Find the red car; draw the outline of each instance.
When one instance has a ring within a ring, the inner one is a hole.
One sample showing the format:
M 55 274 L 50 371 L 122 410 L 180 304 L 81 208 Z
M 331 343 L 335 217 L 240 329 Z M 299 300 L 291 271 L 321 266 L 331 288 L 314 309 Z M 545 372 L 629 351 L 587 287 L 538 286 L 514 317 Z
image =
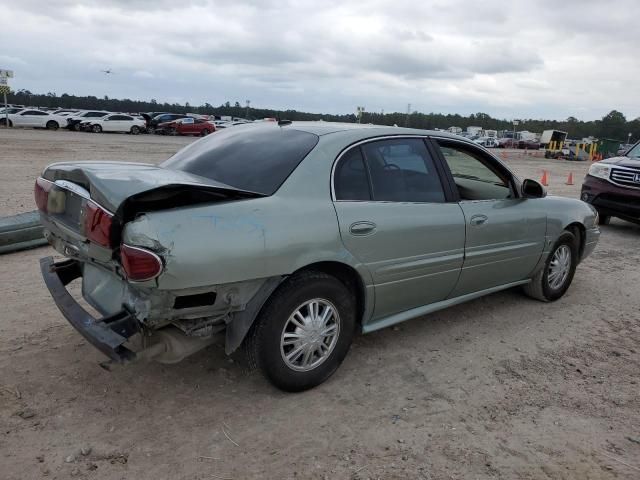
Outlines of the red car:
M 194 135 L 205 136 L 216 131 L 215 125 L 208 121 L 191 117 L 187 117 L 159 124 L 156 129 L 156 133 L 159 133 L 169 135 Z

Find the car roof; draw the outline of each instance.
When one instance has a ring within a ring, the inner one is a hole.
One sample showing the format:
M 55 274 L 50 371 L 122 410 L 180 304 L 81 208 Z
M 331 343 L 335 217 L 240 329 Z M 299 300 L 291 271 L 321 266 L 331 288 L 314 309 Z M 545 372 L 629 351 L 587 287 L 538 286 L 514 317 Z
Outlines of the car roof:
M 354 134 L 355 137 L 360 133 L 363 138 L 390 135 L 388 136 L 407 135 L 436 136 L 442 138 L 449 138 L 468 143 L 473 143 L 461 136 L 444 131 L 440 131 L 381 125 L 331 122 L 317 121 L 296 121 L 282 127 L 286 128 L 290 128 L 315 134 L 321 136 L 343 132 Z M 268 122 L 276 125 L 276 122 Z

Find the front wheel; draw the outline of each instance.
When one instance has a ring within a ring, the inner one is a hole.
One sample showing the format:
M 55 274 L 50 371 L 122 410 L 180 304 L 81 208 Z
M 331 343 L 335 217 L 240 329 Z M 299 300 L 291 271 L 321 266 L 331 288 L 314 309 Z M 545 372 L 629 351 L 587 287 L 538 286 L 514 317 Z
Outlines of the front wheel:
M 201 131 L 201 136 L 206 136 L 211 132 L 206 128 Z
M 347 354 L 353 338 L 356 324 L 354 295 L 338 278 L 319 272 L 309 271 L 297 274 L 285 281 L 270 298 L 257 319 L 247 339 L 247 351 L 250 365 L 258 367 L 275 386 L 286 391 L 300 391 L 312 388 L 323 382 L 335 372 Z
M 544 266 L 534 277 L 531 282 L 523 287 L 526 294 L 531 297 L 545 302 L 557 300 L 565 294 L 569 287 L 574 276 L 578 260 L 578 247 L 576 238 L 572 233 L 565 231 L 560 236 L 554 245 L 546 261 Z
M 56 130 L 59 128 L 59 124 L 55 121 L 51 120 L 46 123 L 46 128 L 50 130 Z
M 100 125 L 96 124 L 91 127 L 91 130 L 95 133 L 101 133 L 102 131 L 102 127 Z
M 139 127 L 134 125 L 134 126 L 131 127 L 130 132 L 133 135 L 138 135 L 140 133 L 140 129 Z

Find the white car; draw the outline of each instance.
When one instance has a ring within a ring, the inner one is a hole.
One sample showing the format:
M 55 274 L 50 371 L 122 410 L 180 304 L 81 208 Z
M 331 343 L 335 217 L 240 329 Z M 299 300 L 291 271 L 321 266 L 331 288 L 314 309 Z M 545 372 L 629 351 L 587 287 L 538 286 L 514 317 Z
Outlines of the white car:
M 117 113 L 107 115 L 101 118 L 95 118 L 81 124 L 81 129 L 88 130 L 95 133 L 106 132 L 121 132 L 130 133 L 136 135 L 144 131 L 146 127 L 146 123 L 144 119 L 124 114 Z
M 8 118 L 9 126 L 18 127 L 46 128 L 48 129 L 55 130 L 62 126 L 66 125 L 66 119 L 60 116 L 51 114 L 47 112 L 35 109 L 24 109 L 17 112 L 8 114 Z M 0 125 L 4 125 L 6 121 L 4 114 L 0 119 Z
M 64 126 L 70 130 L 79 131 L 81 123 L 100 118 L 101 118 L 113 112 L 94 110 L 83 110 L 71 115 L 66 117 L 68 122 Z
M 481 137 L 474 140 L 473 139 L 474 143 L 481 145 L 487 148 L 497 148 L 498 144 L 496 138 L 492 137 Z

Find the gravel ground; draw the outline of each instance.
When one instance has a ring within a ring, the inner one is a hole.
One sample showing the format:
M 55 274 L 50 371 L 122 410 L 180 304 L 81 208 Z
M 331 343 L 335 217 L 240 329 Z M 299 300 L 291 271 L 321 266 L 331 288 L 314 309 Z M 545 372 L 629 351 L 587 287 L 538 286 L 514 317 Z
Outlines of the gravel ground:
M 0 257 L 2 290 L 0 321 L 0 478 L 15 480 L 44 478 L 131 479 L 244 479 L 248 478 L 377 479 L 540 479 L 640 479 L 640 338 L 638 286 L 640 280 L 638 243 L 640 227 L 615 220 L 604 230 L 597 250 L 578 269 L 571 290 L 558 302 L 546 304 L 527 299 L 517 290 L 502 292 L 356 339 L 344 364 L 328 382 L 309 392 L 288 395 L 273 389 L 258 373 L 247 373 L 240 363 L 226 359 L 220 346 L 213 346 L 176 365 L 136 364 L 107 371 L 98 366 L 104 358 L 83 340 L 60 316 L 39 276 L 38 259 L 54 252 L 47 247 Z M 32 190 L 33 180 L 46 164 L 69 159 L 110 159 L 158 162 L 192 140 L 188 138 L 15 130 L 0 132 L 0 216 L 33 209 Z M 587 164 L 545 160 L 510 152 L 506 162 L 522 176 L 539 179 L 543 169 L 550 171 L 550 192 L 576 198 L 580 187 L 563 185 L 570 171 L 579 184 Z

